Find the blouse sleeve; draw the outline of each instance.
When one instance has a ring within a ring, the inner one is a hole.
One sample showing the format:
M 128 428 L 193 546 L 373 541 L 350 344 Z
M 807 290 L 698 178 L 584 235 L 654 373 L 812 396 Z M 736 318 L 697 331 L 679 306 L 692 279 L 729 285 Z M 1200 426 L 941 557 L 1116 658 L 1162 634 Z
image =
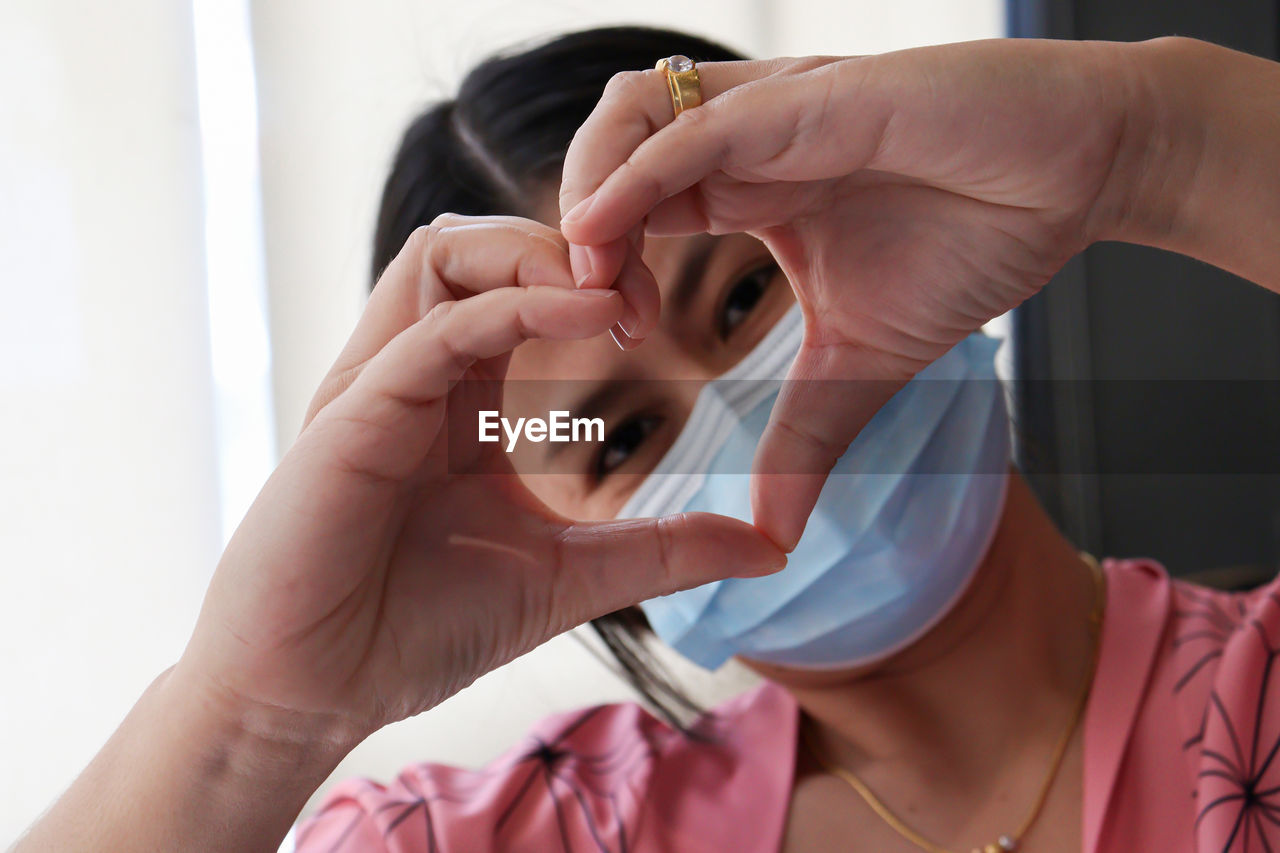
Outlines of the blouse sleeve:
M 634 703 L 613 703 L 546 718 L 517 745 L 477 771 L 433 762 L 408 766 L 388 786 L 366 779 L 346 779 L 330 792 L 315 814 L 299 823 L 294 832 L 297 853 L 343 853 L 347 851 L 385 851 L 389 853 L 438 853 L 513 850 L 623 850 L 641 810 L 637 792 L 643 791 L 662 730 L 644 722 L 657 722 Z
M 1195 796 L 1197 851 L 1280 850 L 1280 673 L 1275 672 L 1280 646 L 1280 578 L 1255 590 L 1241 593 L 1221 593 L 1177 581 L 1174 586 L 1175 628 L 1173 639 L 1179 677 L 1176 687 L 1183 699 L 1190 736 L 1183 746 L 1196 754 Z
M 316 814 L 295 827 L 297 853 L 342 853 L 356 850 L 395 853 L 496 853 L 503 851 L 625 853 L 776 853 L 782 837 L 790 796 L 798 713 L 795 701 L 785 689 L 767 681 L 720 704 L 691 723 L 692 738 L 668 725 L 635 702 L 611 703 L 545 717 L 520 743 L 478 771 L 431 763 L 408 766 L 389 786 L 362 779 L 346 780 L 329 794 Z

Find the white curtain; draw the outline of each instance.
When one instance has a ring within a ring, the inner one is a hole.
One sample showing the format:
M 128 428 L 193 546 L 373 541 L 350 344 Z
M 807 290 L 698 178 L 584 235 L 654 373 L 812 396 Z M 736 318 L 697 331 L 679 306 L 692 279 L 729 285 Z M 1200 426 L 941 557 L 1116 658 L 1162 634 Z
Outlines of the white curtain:
M 219 496 L 204 268 L 199 129 L 196 109 L 190 7 L 170 0 L 70 1 L 8 0 L 0 6 L 0 305 L 0 645 L 0 838 L 12 838 L 44 808 L 99 748 L 144 687 L 179 656 L 219 550 Z

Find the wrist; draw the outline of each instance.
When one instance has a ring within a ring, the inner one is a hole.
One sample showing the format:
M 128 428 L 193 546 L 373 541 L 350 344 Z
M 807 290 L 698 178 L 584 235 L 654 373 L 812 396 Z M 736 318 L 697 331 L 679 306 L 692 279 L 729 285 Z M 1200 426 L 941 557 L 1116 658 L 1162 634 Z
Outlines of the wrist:
M 81 775 L 18 843 L 16 850 L 183 850 L 187 849 L 220 850 L 276 849 L 314 789 L 322 783 L 351 745 L 340 727 L 317 725 L 310 719 L 283 725 L 279 715 L 246 705 L 201 679 L 189 677 L 180 663 L 154 680 L 113 735 Z
M 1274 169 L 1274 152 L 1280 148 L 1280 65 L 1209 43 L 1181 37 L 1166 37 L 1143 42 L 1114 44 L 1109 48 L 1123 105 L 1123 120 L 1111 173 L 1090 214 L 1090 240 L 1117 240 L 1154 246 L 1198 258 L 1270 287 L 1276 276 L 1277 223 L 1280 219 L 1280 170 Z
M 263 707 L 240 698 L 183 660 L 157 678 L 138 706 L 143 718 L 138 730 L 147 733 L 147 749 L 157 777 L 167 782 L 140 790 L 138 796 L 172 818 L 161 830 L 171 840 L 188 845 L 193 839 L 206 838 L 214 849 L 275 849 L 309 798 L 356 742 L 344 726 L 316 715 Z
M 271 707 L 249 700 L 183 661 L 157 679 L 157 709 L 175 723 L 173 735 L 185 742 L 183 748 L 200 757 L 206 765 L 238 779 L 240 785 L 274 791 L 295 783 L 313 790 L 366 734 L 339 715 Z
M 1114 240 L 1151 245 L 1161 245 L 1184 219 L 1182 192 L 1202 155 L 1202 142 L 1188 131 L 1194 126 L 1185 120 L 1186 105 L 1180 102 L 1180 93 L 1170 91 L 1167 69 L 1171 55 L 1190 50 L 1196 41 L 1172 36 L 1143 42 L 1099 42 L 1102 69 L 1099 76 L 1106 80 L 1118 108 L 1115 148 L 1107 176 L 1087 216 L 1088 242 Z

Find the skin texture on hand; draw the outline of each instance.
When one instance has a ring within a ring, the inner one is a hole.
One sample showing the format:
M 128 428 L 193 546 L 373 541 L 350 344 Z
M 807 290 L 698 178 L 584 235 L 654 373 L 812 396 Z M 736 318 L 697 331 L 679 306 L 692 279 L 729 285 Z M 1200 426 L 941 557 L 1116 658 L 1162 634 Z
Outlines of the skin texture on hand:
M 915 49 L 874 56 L 701 63 L 704 104 L 673 118 L 665 83 L 657 70 L 617 75 L 570 146 L 561 191 L 562 226 L 574 264 L 592 263 L 586 287 L 615 286 L 627 297 L 647 286 L 619 263 L 619 244 L 637 228 L 663 234 L 746 231 L 764 240 L 786 272 L 806 315 L 805 341 L 756 455 L 752 487 L 755 522 L 784 548 L 794 547 L 830 468 L 863 426 L 897 388 L 967 335 L 1032 295 L 1072 256 L 1096 240 L 1128 233 L 1154 242 L 1160 229 L 1140 228 L 1145 212 L 1168 208 L 1171 192 L 1205 156 L 1175 157 L 1186 136 L 1154 107 L 1177 102 L 1166 66 L 1176 66 L 1181 39 L 1141 45 L 1023 40 L 995 40 Z M 1242 75 L 1266 76 L 1234 52 L 1212 47 L 1200 66 L 1201 79 L 1213 79 L 1212 65 L 1229 65 Z M 868 394 L 833 401 L 822 389 L 821 379 L 870 379 Z M 1254 166 L 1266 160 L 1258 146 L 1275 135 L 1255 119 Z M 1211 107 L 1202 101 L 1188 111 L 1182 130 Z M 1208 157 L 1215 163 L 1232 162 L 1223 149 Z M 651 306 L 634 330 L 642 338 Z
M 381 279 L 351 340 L 319 394 L 316 412 L 228 545 L 187 654 L 217 676 L 224 688 L 258 705 L 345 718 L 365 733 L 433 706 L 480 676 L 574 625 L 646 598 L 734 573 L 761 573 L 782 567 L 784 557 L 749 525 L 724 517 L 694 514 L 655 520 L 575 522 L 552 513 L 525 489 L 499 445 L 475 442 L 478 410 L 497 409 L 510 349 L 527 338 L 565 339 L 601 335 L 620 318 L 619 295 L 573 289 L 565 243 L 552 228 L 519 218 L 446 216 L 412 238 Z M 446 417 L 469 428 L 446 429 Z
M 1198 40 L 1170 37 L 1130 45 L 1123 54 L 1130 85 L 1127 139 L 1117 157 L 1113 173 L 1125 176 L 1124 184 L 1094 206 L 1099 239 L 1114 239 L 1172 250 L 1213 264 L 1273 291 L 1280 292 L 1280 171 L 1273 167 L 1280 131 L 1280 64 Z
M 575 625 L 642 600 L 724 577 L 770 573 L 785 565 L 785 556 L 748 523 L 697 512 L 659 519 L 577 522 L 550 511 L 525 488 L 499 445 L 476 442 L 477 411 L 497 408 L 511 349 L 528 339 L 566 340 L 601 335 L 619 320 L 623 305 L 617 292 L 574 289 L 566 245 L 554 229 L 529 219 L 448 215 L 415 233 L 379 282 L 349 343 L 317 393 L 301 434 L 260 492 L 221 558 L 185 653 L 33 837 L 86 839 L 103 834 L 100 823 L 125 833 L 133 849 L 186 849 L 173 839 L 203 838 L 210 832 L 237 839 L 282 837 L 303 801 L 342 755 L 372 731 L 433 706 L 487 672 Z M 148 814 L 127 830 L 119 812 Z M 454 432 L 446 427 L 454 419 L 471 427 Z
M 125 850 L 275 851 L 300 809 L 351 747 L 336 730 L 321 736 L 309 719 L 292 729 L 282 726 L 277 715 L 264 716 L 228 701 L 229 697 L 210 690 L 203 679 L 193 681 L 176 668 L 169 669 L 150 685 L 111 738 L 72 786 L 14 847 L 14 852 Z

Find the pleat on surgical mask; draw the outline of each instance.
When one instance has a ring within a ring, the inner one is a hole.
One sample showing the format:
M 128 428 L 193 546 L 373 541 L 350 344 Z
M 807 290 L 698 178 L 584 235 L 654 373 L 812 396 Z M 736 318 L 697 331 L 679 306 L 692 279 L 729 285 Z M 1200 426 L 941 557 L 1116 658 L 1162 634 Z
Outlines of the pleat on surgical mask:
M 975 332 L 919 374 L 881 408 L 838 461 L 786 569 L 762 578 L 729 578 L 640 603 L 659 638 L 696 663 L 713 670 L 733 654 L 786 666 L 821 669 L 856 666 L 879 660 L 910 644 L 936 623 L 960 597 L 988 548 L 1002 510 L 1007 482 L 1009 435 L 1003 395 L 993 367 L 996 341 Z M 803 334 L 802 314 L 796 305 L 735 368 L 704 386 L 677 441 L 618 513 L 618 517 L 656 516 L 685 511 L 709 511 L 750 521 L 749 473 L 754 453 Z M 857 393 L 854 383 L 832 383 L 834 392 Z

